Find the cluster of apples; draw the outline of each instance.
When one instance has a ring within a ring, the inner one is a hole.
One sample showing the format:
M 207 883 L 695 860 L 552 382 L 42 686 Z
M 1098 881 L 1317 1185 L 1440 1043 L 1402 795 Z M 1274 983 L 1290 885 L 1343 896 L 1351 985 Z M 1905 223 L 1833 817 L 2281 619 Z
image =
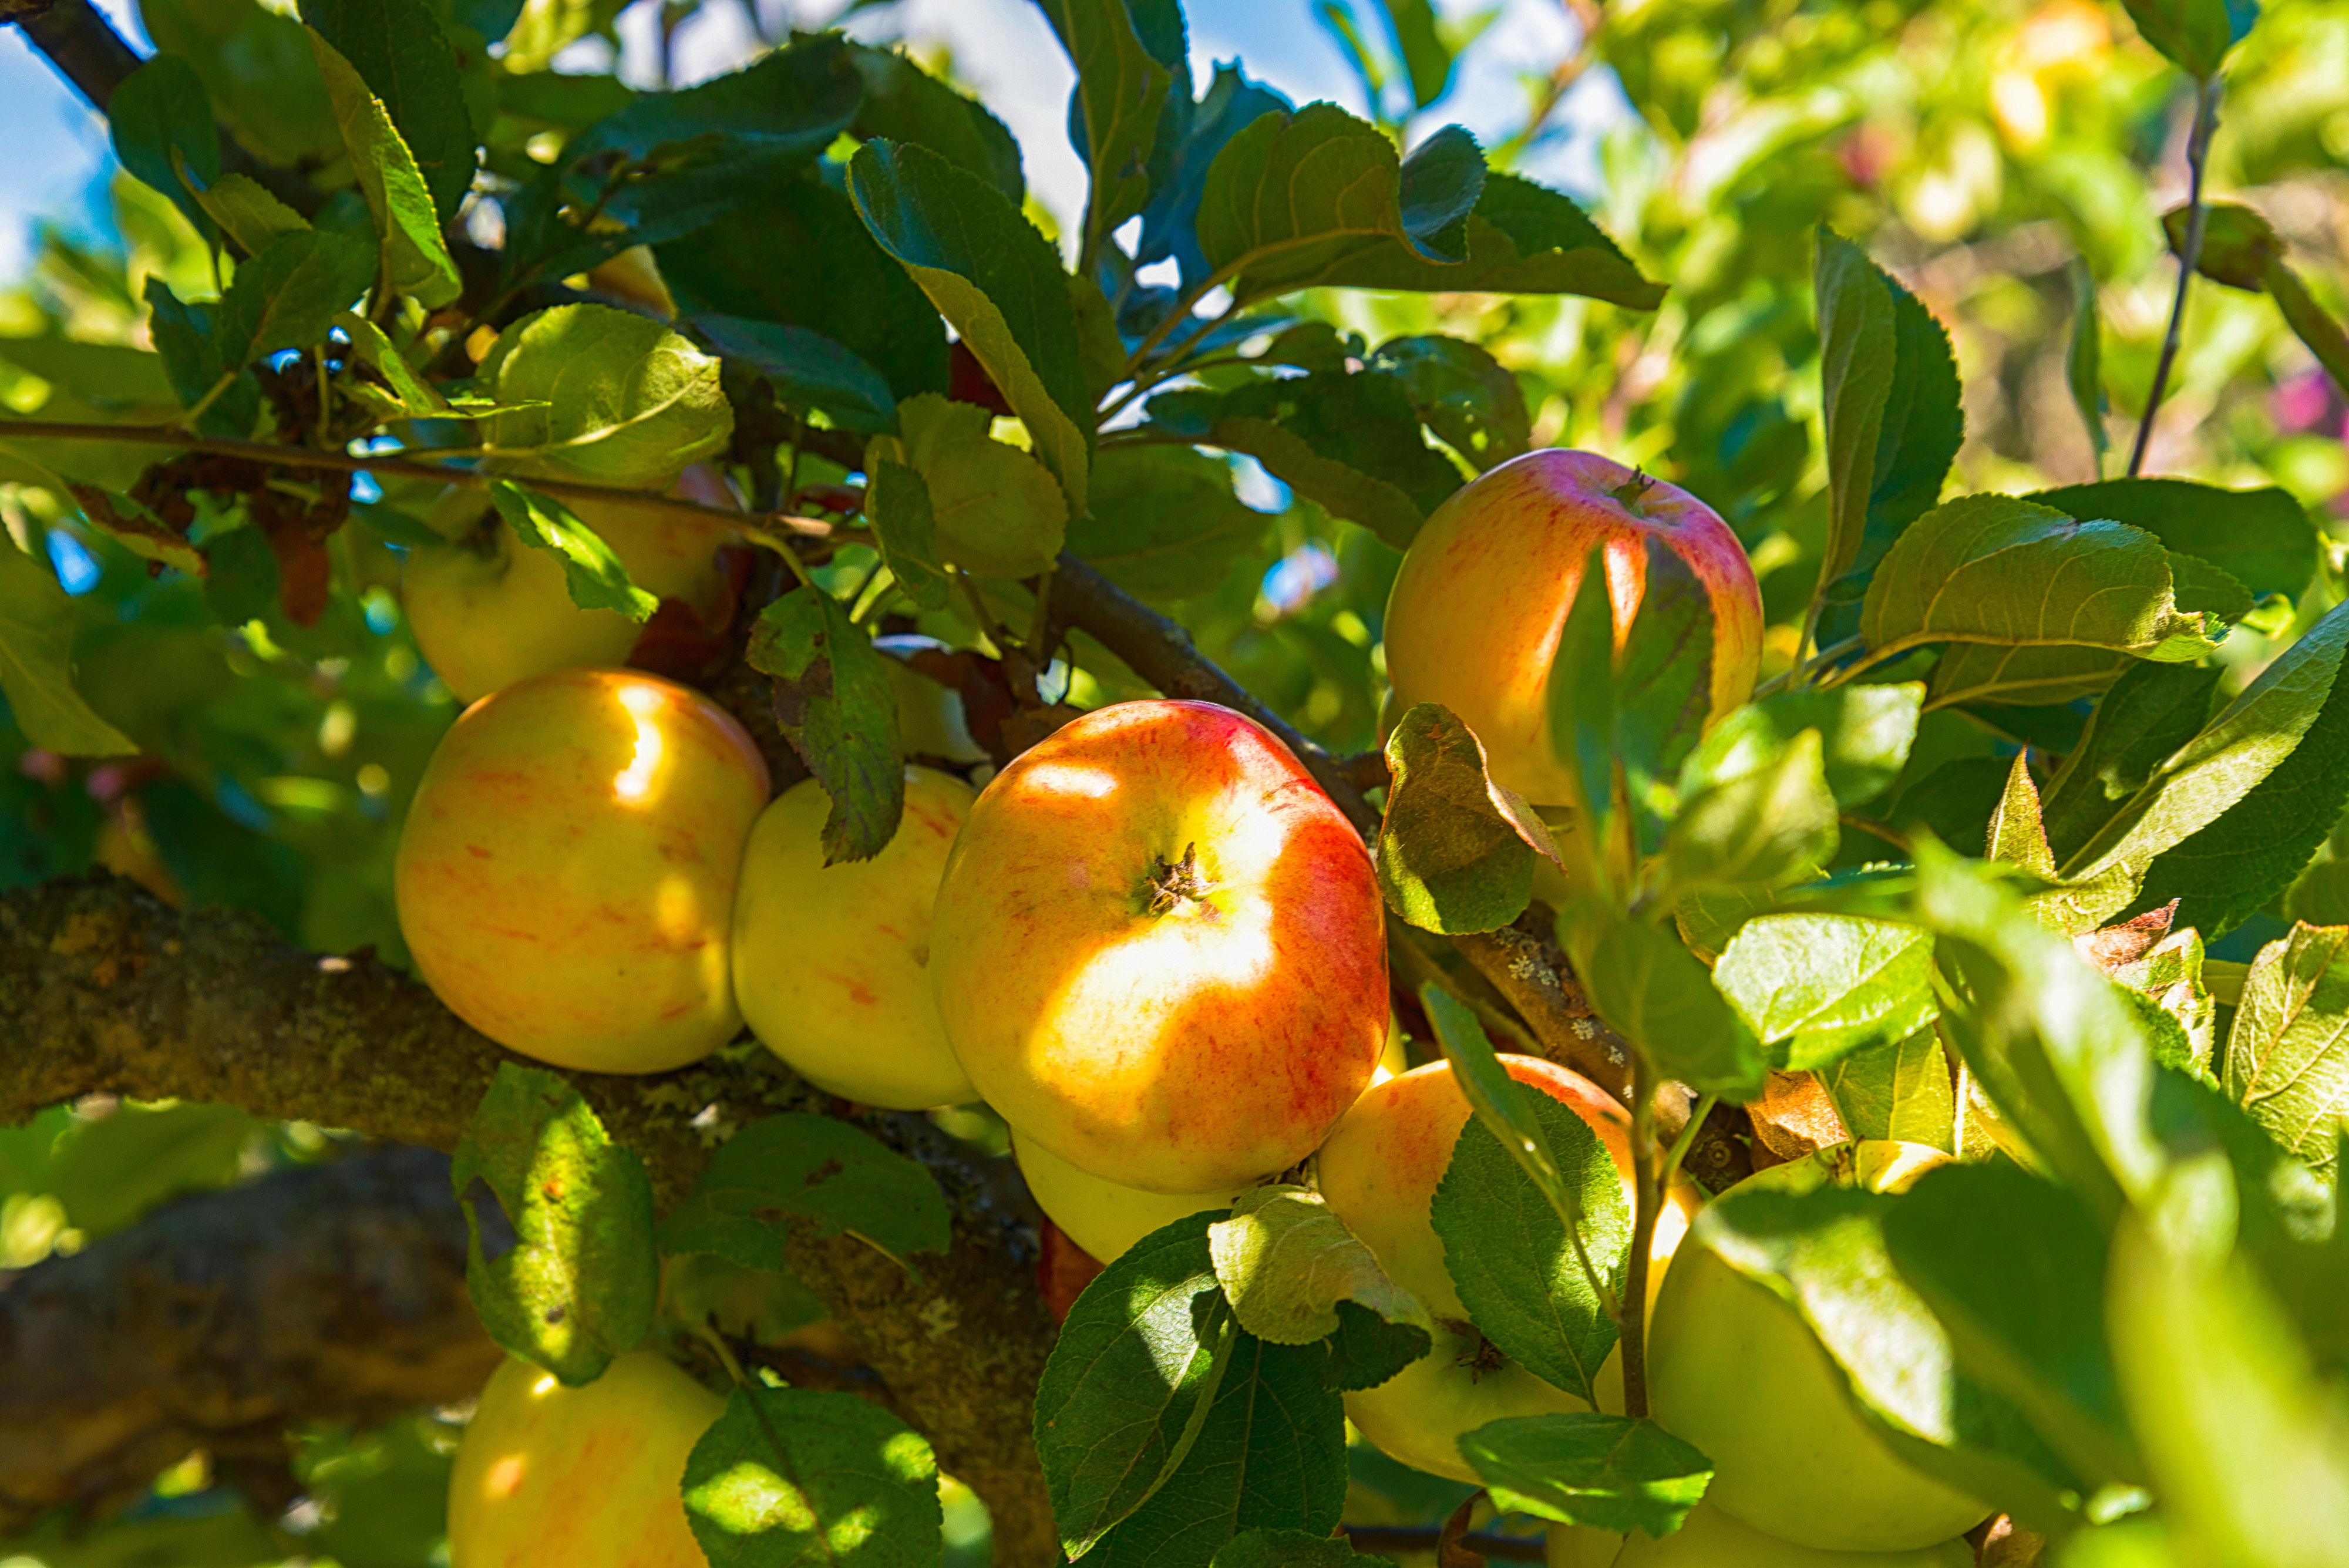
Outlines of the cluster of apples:
M 416 792 L 398 851 L 396 882 L 403 933 L 422 975 L 458 1014 L 512 1049 L 576 1070 L 648 1073 L 689 1064 L 749 1028 L 810 1082 L 853 1101 L 902 1109 L 982 1099 L 1001 1116 L 1039 1205 L 1072 1241 L 1106 1264 L 1151 1231 L 1270 1179 L 1303 1176 L 1441 1325 L 1433 1350 L 1385 1385 L 1345 1397 L 1362 1437 L 1418 1469 L 1473 1480 L 1456 1438 L 1492 1419 L 1587 1407 L 1495 1352 L 1469 1323 L 1430 1218 L 1432 1201 L 1471 1109 L 1444 1061 L 1394 1074 L 1383 902 L 1362 837 L 1280 741 L 1241 714 L 1202 701 L 1126 701 L 1079 717 L 1009 763 L 977 794 L 953 775 L 910 767 L 904 826 L 875 859 L 826 867 L 818 838 L 828 803 L 812 781 L 770 803 L 767 769 L 727 713 L 684 686 L 624 669 L 562 668 L 513 681 L 474 703 L 450 729 Z M 1441 701 L 1477 731 L 1494 776 L 1539 803 L 1570 798 L 1549 732 L 1545 683 L 1589 549 L 1601 545 L 1619 639 L 1639 612 L 1652 540 L 1686 560 L 1714 608 L 1713 711 L 1744 701 L 1759 663 L 1760 601 L 1741 546 L 1702 502 L 1590 454 L 1549 450 L 1515 460 L 1464 489 L 1430 520 L 1396 580 L 1385 642 L 1400 701 Z M 1667 1272 L 1701 1200 L 1683 1185 L 1657 1226 L 1651 1299 L 1658 1417 L 1716 1459 L 1713 1498 L 1684 1532 L 1660 1542 L 1556 1532 L 1557 1563 L 1914 1565 L 1987 1511 L 1908 1468 L 1857 1417 L 1837 1373 L 1788 1307 L 1709 1256 Z M 564 1547 L 565 1563 L 697 1561 L 674 1496 L 685 1454 L 718 1406 L 657 1356 L 638 1354 L 580 1391 L 513 1364 L 494 1379 L 460 1458 L 451 1511 L 455 1564 L 554 1561 L 499 1547 L 562 1469 L 540 1465 L 529 1488 L 512 1463 L 548 1426 L 649 1400 L 660 1409 L 621 1450 L 637 1482 L 592 1477 L 599 1497 L 637 1496 L 661 1515 L 667 1545 L 605 1553 L 623 1531 L 596 1530 Z M 1511 1075 L 1577 1113 L 1609 1151 L 1631 1200 L 1630 1116 L 1599 1086 L 1547 1060 L 1505 1055 Z M 1599 1378 L 1602 1406 L 1621 1383 L 1612 1360 Z

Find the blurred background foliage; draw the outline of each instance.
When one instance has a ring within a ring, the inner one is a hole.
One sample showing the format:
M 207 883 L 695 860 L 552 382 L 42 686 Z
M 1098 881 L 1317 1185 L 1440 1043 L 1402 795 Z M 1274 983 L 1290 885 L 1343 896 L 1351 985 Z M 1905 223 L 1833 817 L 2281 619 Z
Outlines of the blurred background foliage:
M 2158 215 L 2183 199 L 2190 85 L 2138 40 L 2118 5 L 2085 0 L 1642 0 L 1568 11 L 1567 50 L 1524 75 L 1495 163 L 1548 157 L 1591 123 L 1557 108 L 1597 85 L 1629 104 L 1590 148 L 1593 214 L 1670 296 L 1648 315 L 1575 297 L 1317 293 L 1288 307 L 1336 329 L 1325 350 L 1361 358 L 1392 338 L 1443 330 L 1482 342 L 1522 390 L 1529 441 L 1593 448 L 1685 484 L 1729 517 L 1752 554 L 1773 621 L 1765 674 L 1785 666 L 1816 573 L 1826 513 L 1810 266 L 1817 222 L 1862 240 L 1951 330 L 1964 387 L 1968 430 L 1956 486 L 2016 492 L 2118 474 L 2151 379 L 2175 280 Z M 96 766 L 32 749 L 0 718 L 0 886 L 109 866 L 175 901 L 242 907 L 311 949 L 400 955 L 388 877 L 401 806 L 455 703 L 419 658 L 396 599 L 401 516 L 431 498 L 360 491 L 359 525 L 336 535 L 336 592 L 314 628 L 284 618 L 267 552 L 205 584 L 166 574 L 57 514 L 43 493 L 0 482 L 0 520 L 79 597 L 79 688 L 141 751 Z M 1154 585 L 1206 651 L 1312 736 L 1340 751 L 1374 744 L 1382 691 L 1381 611 L 1399 556 L 1241 461 L 1222 570 Z M 258 1522 L 196 1454 L 125 1514 L 84 1533 L 57 1526 L 0 1549 L 0 1568 L 335 1563 L 384 1568 L 445 1561 L 438 1521 L 453 1427 L 423 1414 L 374 1432 L 305 1434 L 296 1469 L 306 1495 L 282 1517 Z M 2264 296 L 2205 284 L 2192 293 L 2179 367 L 2154 433 L 2147 472 L 2289 490 L 2329 542 L 2318 580 L 2266 634 L 2241 627 L 2222 650 L 2236 685 L 2336 601 L 2349 531 L 2349 409 Z M 143 357 L 145 280 L 209 293 L 211 258 L 180 213 L 143 185 L 115 181 L 113 244 L 42 228 L 27 267 L 0 286 L 0 404 L 47 419 L 108 419 L 170 401 Z M 85 1245 L 171 1198 L 321 1155 L 333 1135 L 213 1106 L 97 1103 L 0 1132 L 0 1271 Z M 2258 208 L 2290 242 L 2294 265 L 2337 318 L 2349 296 L 2349 0 L 2275 0 L 2230 67 L 2209 191 Z M 467 83 L 490 121 L 488 176 L 464 220 L 484 240 L 499 226 L 496 172 L 524 174 L 630 90 L 607 76 L 544 73 L 564 47 L 617 16 L 615 0 L 448 0 L 452 21 L 484 36 L 521 21 L 503 50 L 475 55 Z M 350 178 L 287 16 L 256 0 L 147 0 L 149 36 L 191 57 L 247 144 L 330 185 Z M 1485 43 L 1479 9 L 1325 2 L 1315 9 L 1360 77 L 1356 99 L 1408 139 Z M 1370 1456 L 1358 1469 L 1354 1520 L 1426 1523 L 1457 1502 L 1456 1490 Z M 1951 712 L 1930 720 L 1911 772 L 1954 758 L 2009 756 L 2026 739 Z M 1112 658 L 1081 646 L 1071 697 L 1088 705 L 1138 689 Z M 983 1519 L 964 1493 L 954 1562 L 984 1561 Z M 701 6 L 647 0 L 664 24 L 631 38 L 668 36 Z M 906 42 L 950 75 L 954 58 L 908 15 Z M 891 36 L 886 2 L 849 6 L 865 36 Z M 969 641 L 961 606 L 910 628 Z M 1068 217 L 1030 195 L 1030 213 L 1051 233 Z M 627 58 L 624 75 L 656 79 L 665 62 Z M 870 566 L 850 550 L 831 569 L 844 579 Z M 147 460 L 123 449 L 120 485 Z M 2253 920 L 2247 947 L 2279 929 Z

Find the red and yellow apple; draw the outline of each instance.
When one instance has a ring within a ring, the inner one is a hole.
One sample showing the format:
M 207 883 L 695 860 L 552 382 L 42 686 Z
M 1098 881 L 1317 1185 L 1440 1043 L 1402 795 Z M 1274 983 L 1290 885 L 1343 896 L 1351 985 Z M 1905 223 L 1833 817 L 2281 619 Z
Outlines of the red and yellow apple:
M 1318 1187 L 1331 1209 L 1372 1251 L 1391 1278 L 1424 1302 L 1439 1326 L 1433 1349 L 1388 1382 L 1344 1395 L 1347 1415 L 1364 1438 L 1392 1458 L 1428 1472 L 1475 1482 L 1480 1479 L 1457 1450 L 1460 1435 L 1502 1417 L 1588 1410 L 1591 1406 L 1499 1355 L 1473 1326 L 1446 1266 L 1444 1244 L 1433 1225 L 1432 1202 L 1472 1111 L 1447 1063 L 1438 1061 L 1381 1083 L 1363 1094 L 1316 1158 Z M 1630 1115 L 1619 1102 L 1580 1075 L 1538 1058 L 1504 1054 L 1499 1058 L 1514 1079 L 1565 1105 L 1590 1127 L 1617 1165 L 1627 1205 L 1632 1202 Z M 1697 1204 L 1695 1189 L 1682 1183 L 1661 1213 L 1651 1250 L 1650 1301 Z M 1619 1358 L 1611 1353 L 1597 1379 L 1602 1407 L 1620 1410 Z
M 1689 1514 L 1679 1531 L 1659 1539 L 1636 1532 L 1621 1539 L 1619 1553 L 1602 1557 L 1587 1549 L 1581 1557 L 1562 1554 L 1558 1542 L 1562 1536 L 1571 1541 L 1573 1532 L 1565 1526 L 1553 1531 L 1549 1568 L 1973 1568 L 1976 1554 L 1964 1540 L 1954 1539 L 1912 1550 L 1842 1552 L 1803 1546 L 1771 1536 L 1712 1506 L 1702 1503 Z M 1619 1538 L 1585 1531 L 1583 1535 L 1612 1544 Z
M 1204 702 L 1150 700 L 1116 704 L 1077 718 L 1014 760 L 979 794 L 949 857 L 932 928 L 930 972 L 948 1041 L 973 1085 L 1022 1139 L 1094 1176 L 1145 1191 L 1177 1194 L 1237 1190 L 1299 1162 L 1316 1147 L 1370 1081 L 1386 1039 L 1388 1003 L 1383 906 L 1362 839 L 1284 745 L 1244 715 Z
M 730 978 L 729 934 L 742 851 L 768 794 L 768 772 L 753 742 L 730 716 L 698 693 L 658 678 L 619 670 L 564 670 L 510 685 L 468 709 L 444 736 L 428 764 L 408 811 L 395 860 L 395 893 L 401 932 L 421 975 L 454 1012 L 502 1045 L 559 1066 L 598 1072 L 654 1073 L 697 1061 L 740 1029 Z
M 492 1376 L 460 1441 L 450 1476 L 447 1526 L 451 1568 L 703 1568 L 704 1555 L 687 1521 L 679 1488 L 690 1450 L 724 1409 L 724 1402 L 657 1353 L 639 1351 L 619 1356 L 592 1383 L 572 1389 L 529 1363 L 509 1359 Z
M 1650 1390 L 1654 1418 L 1708 1456 L 1716 1469 L 1707 1502 L 1754 1528 L 1803 1546 L 1831 1551 L 1899 1552 L 1930 1546 L 1966 1531 L 1992 1510 L 1900 1459 L 1859 1412 L 1845 1376 L 1792 1305 L 1725 1263 L 1707 1244 L 1708 1228 L 1700 1220 L 1656 1303 L 1650 1349 Z M 1734 1189 L 1797 1193 L 1836 1182 L 1871 1191 L 1899 1191 L 1947 1156 L 1914 1144 L 1868 1142 L 1839 1146 L 1756 1173 Z
M 521 679 L 564 668 L 619 665 L 627 659 L 643 628 L 616 611 L 580 608 L 570 597 L 564 565 L 553 553 L 522 544 L 480 491 L 452 490 L 435 507 L 429 522 L 449 542 L 411 547 L 404 566 L 401 597 L 425 662 L 460 700 L 471 701 Z M 724 534 L 703 518 L 672 509 L 605 501 L 568 500 L 564 503 L 615 551 L 636 585 L 659 597 L 681 599 L 698 610 L 713 609 L 724 592 L 712 559 Z
M 966 1102 L 978 1097 L 947 1045 L 928 979 L 932 914 L 947 853 L 975 796 L 967 784 L 932 768 L 908 767 L 904 815 L 897 832 L 877 857 L 827 866 L 820 835 L 832 805 L 821 784 L 808 779 L 783 793 L 758 817 L 743 857 L 733 912 L 732 971 L 735 998 L 754 1034 L 819 1089 L 863 1104 L 905 1110 Z
M 1713 606 L 1710 710 L 1716 716 L 1750 698 L 1758 669 L 1763 622 L 1758 588 L 1744 548 L 1720 515 L 1687 492 L 1589 452 L 1547 448 L 1504 462 L 1456 492 L 1430 516 L 1408 550 L 1391 593 L 1384 628 L 1385 660 L 1400 710 L 1427 701 L 1447 706 L 1477 734 L 1492 776 L 1537 805 L 1567 805 L 1578 798 L 1573 771 L 1557 754 L 1550 731 L 1547 685 L 1565 622 L 1576 600 L 1590 549 L 1602 545 L 1617 647 L 1626 639 L 1646 597 L 1650 540 L 1661 543 L 1685 563 Z

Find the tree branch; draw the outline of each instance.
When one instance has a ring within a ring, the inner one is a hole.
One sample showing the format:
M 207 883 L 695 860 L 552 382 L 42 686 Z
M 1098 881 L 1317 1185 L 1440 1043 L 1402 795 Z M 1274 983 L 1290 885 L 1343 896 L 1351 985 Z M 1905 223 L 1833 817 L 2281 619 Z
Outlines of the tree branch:
M 86 1509 L 129 1498 L 199 1445 L 220 1458 L 283 1462 L 286 1427 L 316 1418 L 373 1418 L 471 1397 L 501 1355 L 481 1326 L 463 1282 L 468 1233 L 450 1189 L 445 1156 L 393 1145 L 173 1204 L 73 1257 L 54 1259 L 0 1281 L 0 1539 L 23 1529 L 55 1506 Z
M 94 1092 L 234 1102 L 265 1117 L 308 1119 L 440 1150 L 453 1148 L 501 1061 L 516 1059 L 450 1013 L 423 984 L 366 954 L 326 959 L 286 946 L 255 917 L 236 910 L 173 911 L 126 880 L 95 875 L 0 893 L 0 1126 L 18 1123 L 43 1106 Z M 991 1507 L 1006 1568 L 1052 1561 L 1050 1512 L 1030 1437 L 1030 1402 L 1054 1334 L 1030 1276 L 1038 1253 L 1034 1218 L 1008 1161 L 980 1161 L 919 1115 L 870 1113 L 851 1118 L 937 1175 L 954 1217 L 954 1245 L 943 1259 L 924 1259 L 921 1284 L 851 1237 L 792 1242 L 789 1259 L 936 1449 L 942 1467 L 968 1483 Z M 759 1051 L 645 1077 L 569 1074 L 613 1136 L 646 1159 L 660 1205 L 673 1205 L 688 1189 L 725 1130 L 777 1110 L 843 1111 Z

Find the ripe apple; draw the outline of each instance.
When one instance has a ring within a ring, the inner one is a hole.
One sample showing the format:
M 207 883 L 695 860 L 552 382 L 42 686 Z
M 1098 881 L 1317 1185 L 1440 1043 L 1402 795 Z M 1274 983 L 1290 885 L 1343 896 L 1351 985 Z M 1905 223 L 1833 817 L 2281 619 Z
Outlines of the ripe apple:
M 820 836 L 832 804 L 820 784 L 807 779 L 783 793 L 758 817 L 744 854 L 733 912 L 732 971 L 735 997 L 750 1028 L 769 1048 L 817 1087 L 854 1102 L 899 1110 L 963 1103 L 978 1097 L 947 1045 L 928 979 L 932 913 L 947 852 L 976 796 L 961 781 L 926 767 L 907 767 L 905 814 L 897 833 L 874 859 L 826 866 Z
M 468 702 L 521 679 L 563 668 L 618 665 L 626 659 L 643 628 L 616 611 L 583 609 L 572 602 L 563 565 L 554 554 L 522 544 L 479 491 L 452 490 L 436 505 L 429 521 L 449 542 L 410 548 L 403 571 L 403 602 L 425 661 L 457 697 Z M 723 591 L 712 561 L 723 532 L 688 513 L 603 501 L 572 500 L 566 504 L 615 550 L 637 586 L 660 597 L 683 599 L 698 610 L 712 609 Z
M 1432 1221 L 1432 1201 L 1472 1111 L 1447 1062 L 1435 1062 L 1373 1086 L 1351 1108 L 1317 1156 L 1318 1187 L 1334 1212 L 1369 1246 L 1391 1277 L 1426 1303 L 1440 1330 L 1432 1351 L 1385 1384 L 1344 1395 L 1347 1416 L 1366 1438 L 1399 1462 L 1469 1482 L 1481 1480 L 1457 1451 L 1460 1435 L 1502 1417 L 1588 1410 L 1590 1406 L 1499 1355 L 1472 1325 L 1445 1265 L 1445 1248 Z M 1499 1058 L 1513 1078 L 1567 1106 L 1591 1127 L 1617 1164 L 1627 1204 L 1632 1200 L 1629 1114 L 1619 1102 L 1580 1075 L 1539 1058 L 1504 1054 Z M 1698 1202 L 1693 1188 L 1682 1182 L 1661 1214 L 1651 1252 L 1650 1301 Z M 1597 1378 L 1602 1407 L 1621 1408 L 1619 1359 L 1611 1354 Z
M 1991 1511 L 1990 1506 L 1946 1485 L 1900 1459 L 1858 1411 L 1845 1376 L 1791 1305 L 1723 1262 L 1706 1242 L 1707 1228 L 1700 1222 L 1654 1308 L 1650 1360 L 1651 1406 L 1657 1421 L 1708 1455 L 1716 1468 L 1707 1501 L 1756 1528 L 1804 1546 L 1837 1551 L 1900 1551 L 1926 1547 L 1962 1532 Z M 1946 1156 L 1917 1145 L 1868 1142 L 1838 1146 L 1754 1174 L 1734 1189 L 1798 1193 L 1836 1182 L 1872 1191 L 1899 1191 Z
M 1744 549 L 1723 518 L 1692 495 L 1589 452 L 1547 448 L 1504 462 L 1456 492 L 1430 516 L 1408 550 L 1391 593 L 1383 632 L 1388 671 L 1400 707 L 1433 701 L 1450 708 L 1482 741 L 1491 775 L 1538 805 L 1568 805 L 1577 798 L 1572 770 L 1557 754 L 1550 732 L 1547 690 L 1551 665 L 1590 549 L 1604 544 L 1615 634 L 1619 648 L 1640 609 L 1649 566 L 1646 541 L 1659 540 L 1687 564 L 1710 599 L 1714 616 L 1710 709 L 1716 716 L 1750 698 L 1758 668 L 1763 624 L 1758 587 Z
M 1553 1529 L 1548 1568 L 1973 1568 L 1976 1555 L 1965 1541 L 1954 1539 L 1914 1550 L 1840 1552 L 1799 1545 L 1763 1533 L 1717 1508 L 1702 1503 L 1689 1514 L 1680 1530 L 1658 1540 L 1637 1531 L 1623 1538 L 1618 1556 L 1595 1555 L 1588 1547 L 1583 1556 L 1560 1555 L 1559 1537 L 1571 1535 L 1571 1526 Z M 1584 1537 L 1610 1543 L 1619 1538 L 1583 1531 Z
M 529 1363 L 509 1358 L 491 1377 L 460 1441 L 450 1475 L 448 1532 L 451 1568 L 703 1568 L 704 1556 L 687 1521 L 679 1488 L 690 1449 L 723 1411 L 725 1402 L 657 1354 L 640 1350 L 618 1357 L 592 1383 L 572 1389 Z
M 1383 906 L 1361 838 L 1283 744 L 1248 718 L 1212 703 L 1153 700 L 1120 703 L 1078 717 L 1015 759 L 980 794 L 948 859 L 933 927 L 931 976 L 949 1043 L 978 1091 L 1022 1137 L 1094 1176 L 1157 1194 L 1237 1190 L 1302 1160 L 1371 1080 L 1389 1024 Z
M 754 743 L 729 714 L 693 691 L 631 670 L 562 670 L 508 686 L 468 709 L 443 737 L 425 770 L 409 810 L 395 859 L 395 897 L 402 933 L 421 974 L 450 1009 L 499 1044 L 556 1065 L 591 1071 L 646 1074 L 688 1064 L 724 1043 L 741 1027 L 730 977 L 729 933 L 742 850 L 768 793 L 768 771 Z

